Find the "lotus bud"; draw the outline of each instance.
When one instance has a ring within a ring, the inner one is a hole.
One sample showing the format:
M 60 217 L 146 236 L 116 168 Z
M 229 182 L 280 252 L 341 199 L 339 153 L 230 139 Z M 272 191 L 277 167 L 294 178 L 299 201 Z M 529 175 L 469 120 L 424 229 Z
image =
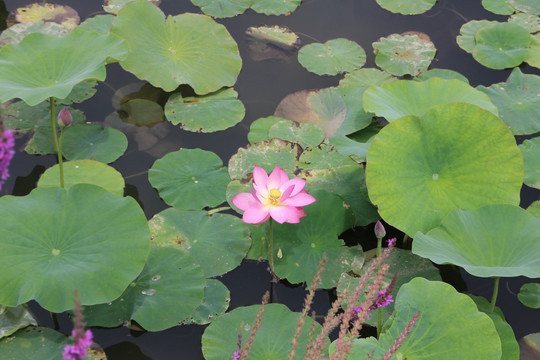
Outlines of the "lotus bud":
M 381 239 L 385 237 L 386 233 L 385 229 L 383 225 L 380 221 L 377 221 L 377 222 L 374 229 L 375 235 L 378 239 Z
M 65 127 L 70 125 L 72 121 L 72 116 L 69 111 L 67 107 L 64 107 L 60 112 L 58 116 L 57 122 L 60 127 Z

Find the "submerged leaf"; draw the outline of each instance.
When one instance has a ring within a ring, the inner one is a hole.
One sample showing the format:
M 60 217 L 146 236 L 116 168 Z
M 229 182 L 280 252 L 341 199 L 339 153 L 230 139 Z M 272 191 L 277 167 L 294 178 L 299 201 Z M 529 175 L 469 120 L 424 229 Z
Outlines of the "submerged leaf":
M 253 60 L 258 61 L 270 59 L 288 59 L 297 51 L 300 46 L 300 39 L 298 35 L 285 27 L 276 25 L 274 26 L 266 26 L 250 27 L 245 32 L 247 45 L 250 51 L 250 56 Z

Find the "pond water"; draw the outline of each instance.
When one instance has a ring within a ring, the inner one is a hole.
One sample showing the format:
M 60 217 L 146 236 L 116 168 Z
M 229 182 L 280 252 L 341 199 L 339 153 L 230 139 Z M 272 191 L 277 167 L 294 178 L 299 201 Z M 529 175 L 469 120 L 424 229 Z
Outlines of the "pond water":
M 112 164 L 126 179 L 126 192 L 138 200 L 148 218 L 168 207 L 148 181 L 147 171 L 156 159 L 179 148 L 199 148 L 217 153 L 225 163 L 242 146 L 246 145 L 249 126 L 255 119 L 272 115 L 279 102 L 287 95 L 297 90 L 324 88 L 337 85 L 342 76 L 319 76 L 309 72 L 300 65 L 294 56 L 288 60 L 274 60 L 258 61 L 251 60 L 245 37 L 245 31 L 249 26 L 268 25 L 282 25 L 299 34 L 303 45 L 316 41 L 321 42 L 341 37 L 355 41 L 367 51 L 366 67 L 376 68 L 371 44 L 380 37 L 407 31 L 420 31 L 428 34 L 437 48 L 437 56 L 430 67 L 455 70 L 466 76 L 472 85 L 490 85 L 508 79 L 511 70 L 493 70 L 482 66 L 456 44 L 456 37 L 462 24 L 472 19 L 488 19 L 505 21 L 506 17 L 495 15 L 484 10 L 479 0 L 441 0 L 429 11 L 423 15 L 407 16 L 393 14 L 383 9 L 373 0 L 306 0 L 297 10 L 288 16 L 265 16 L 249 11 L 234 18 L 216 20 L 225 25 L 238 44 L 243 61 L 242 70 L 234 87 L 246 109 L 245 118 L 240 124 L 224 131 L 208 134 L 201 134 L 184 131 L 167 122 L 161 124 L 159 141 L 147 151 L 139 151 L 148 133 L 131 134 L 126 154 Z M 125 327 L 94 330 L 95 340 L 105 349 L 108 359 L 160 359 L 203 359 L 200 342 L 205 326 L 189 325 L 154 333 L 133 331 Z M 271 287 L 270 276 L 266 269 L 266 263 L 245 260 L 240 267 L 219 278 L 231 291 L 230 308 L 260 303 L 263 293 Z M 117 116 L 115 101 L 119 89 L 136 89 L 144 83 L 131 74 L 123 71 L 117 63 L 107 67 L 107 83 L 99 85 L 96 96 L 76 107 L 84 111 L 88 121 L 99 123 L 110 121 Z M 502 279 L 497 304 L 503 311 L 517 338 L 540 330 L 540 317 L 539 312 L 522 306 L 516 295 L 522 283 L 538 281 L 538 279 L 514 278 Z M 57 162 L 53 156 L 31 156 L 22 151 L 18 151 L 10 168 L 11 177 L 4 186 L 1 194 L 25 195 L 29 193 L 44 170 Z M 476 278 L 462 271 L 463 281 L 449 268 L 445 272 L 458 289 L 490 298 L 493 284 L 491 279 Z M 281 283 L 274 285 L 274 299 L 289 306 L 294 311 L 301 311 L 305 294 L 303 287 Z M 82 19 L 102 12 L 101 1 L 59 1 L 55 3 L 69 5 L 78 11 Z M 162 0 L 160 7 L 167 15 L 201 11 L 187 0 Z M 375 245 L 372 225 L 347 232 L 347 241 L 358 241 L 367 248 Z M 335 294 L 327 291 L 318 291 L 314 308 L 318 314 L 324 314 Z M 540 197 L 540 192 L 524 186 L 521 206 L 525 207 Z M 68 334 L 73 326 L 66 314 L 59 317 L 61 331 Z M 34 304 L 39 321 L 46 326 L 53 326 L 51 319 Z M 26 4 L 25 0 L 4 0 L 8 12 Z M 540 70 L 525 65 L 521 70 L 525 73 L 540 75 Z M 26 138 L 21 138 L 16 141 L 19 150 L 24 146 Z M 124 90 L 124 95 L 134 90 Z

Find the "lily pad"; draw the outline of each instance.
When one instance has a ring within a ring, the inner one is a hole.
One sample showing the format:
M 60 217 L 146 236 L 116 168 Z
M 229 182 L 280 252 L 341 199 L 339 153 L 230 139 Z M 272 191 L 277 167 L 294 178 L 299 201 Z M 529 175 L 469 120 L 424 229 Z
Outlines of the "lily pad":
M 270 59 L 288 59 L 297 51 L 300 46 L 300 39 L 298 35 L 286 27 L 276 25 L 272 26 L 263 25 L 246 29 L 245 38 L 250 52 L 250 56 L 253 60 L 258 61 Z
M 309 71 L 319 75 L 336 75 L 341 73 L 350 72 L 360 68 L 365 64 L 366 58 L 366 54 L 362 47 L 353 41 L 342 38 L 329 40 L 325 43 L 311 43 L 301 48 L 298 54 L 298 62 Z
M 69 160 L 89 159 L 99 161 L 105 163 L 110 163 L 116 160 L 124 153 L 127 148 L 128 143 L 127 138 L 123 133 L 115 129 L 94 124 L 80 124 L 82 125 L 70 126 L 64 130 L 64 140 L 62 150 L 65 157 Z
M 26 22 L 45 21 L 55 22 L 70 30 L 74 29 L 79 24 L 80 20 L 78 13 L 72 8 L 70 6 L 48 3 L 41 4 L 33 3 L 25 7 L 19 8 L 15 11 L 15 17 L 16 21 L 22 23 Z
M 215 153 L 198 149 L 181 149 L 175 152 L 170 153 L 155 162 L 148 173 L 148 178 L 152 186 L 156 188 L 164 201 L 179 209 L 193 209 L 198 210 L 208 206 L 213 207 L 218 205 L 225 201 L 225 193 L 227 185 L 230 180 L 226 170 L 221 160 Z
M 248 135 L 248 139 L 250 143 L 255 143 L 263 141 L 267 141 L 271 140 L 271 139 L 268 133 L 270 128 L 276 123 L 286 119 L 281 118 L 273 116 L 268 117 L 260 118 L 256 120 L 250 125 L 250 129 Z
M 527 13 L 538 15 L 540 15 L 540 3 L 534 0 L 507 0 L 510 5 L 515 9 L 522 12 Z
M 472 51 L 473 57 L 481 64 L 487 67 L 495 69 L 503 69 L 518 66 L 525 60 L 531 40 L 531 36 L 527 30 L 520 26 L 512 23 L 497 23 L 492 25 L 478 30 L 475 36 L 476 44 Z
M 175 326 L 192 315 L 201 303 L 204 296 L 205 278 L 201 268 L 190 255 L 179 249 L 156 247 L 152 247 L 146 264 L 138 277 L 131 283 L 120 297 L 110 303 L 84 307 L 84 315 L 85 323 L 89 326 L 100 326 L 111 327 L 119 325 L 126 321 L 134 320 L 148 331 L 160 331 Z
M 540 260 L 537 255 L 540 251 L 540 220 L 517 206 L 499 204 L 484 207 L 471 211 L 456 209 L 447 216 L 438 227 L 425 234 L 417 232 L 414 238 L 412 251 L 416 254 L 429 259 L 438 264 L 448 263 L 460 266 L 473 275 L 481 277 L 502 277 L 525 276 L 532 278 L 540 277 Z
M 540 136 L 532 139 L 524 141 L 519 147 L 522 152 L 524 161 L 525 170 L 525 174 L 524 183 L 530 186 L 535 188 L 540 189 Z
M 153 85 L 172 92 L 181 84 L 189 84 L 197 94 L 206 94 L 234 84 L 241 67 L 241 60 L 236 43 L 224 26 L 217 23 L 208 16 L 187 13 L 166 18 L 160 9 L 147 1 L 134 1 L 126 4 L 113 22 L 112 33 L 118 35 L 128 43 L 130 49 L 125 60 L 120 61 L 121 66 L 141 79 L 149 81 Z
M 385 84 L 382 86 L 373 86 L 364 91 L 363 102 L 365 110 L 385 118 L 387 121 L 391 122 L 401 117 L 409 115 L 421 116 L 434 106 L 456 102 L 472 104 L 489 111 L 495 115 L 498 115 L 497 109 L 493 104 L 487 95 L 465 83 L 459 80 L 449 80 L 438 78 L 432 78 L 422 82 L 406 80 L 400 80 Z
M 447 69 L 431 69 L 425 72 L 424 72 L 417 76 L 414 80 L 419 81 L 425 81 L 435 77 L 443 79 L 450 80 L 454 79 L 462 81 L 469 84 L 469 80 L 463 75 L 455 71 Z
M 165 114 L 168 120 L 176 125 L 181 124 L 182 129 L 190 131 L 203 132 L 212 132 L 224 130 L 237 124 L 244 118 L 245 112 L 244 106 L 238 98 L 237 92 L 231 88 L 224 88 L 213 93 L 202 96 L 192 97 L 182 97 L 181 94 L 175 94 L 169 98 L 165 107 Z
M 538 201 L 533 202 L 527 209 L 528 212 L 534 216 L 539 217 L 540 217 L 540 200 L 536 200 Z
M 230 301 L 230 292 L 224 284 L 218 280 L 212 279 L 207 279 L 204 291 L 204 297 L 201 304 L 186 322 L 195 324 L 204 325 L 209 323 L 219 316 L 221 316 L 228 309 Z
M 241 14 L 247 10 L 251 5 L 251 0 L 190 0 L 194 5 L 200 7 L 203 13 L 210 16 L 218 18 L 223 18 L 232 17 Z
M 94 31 L 103 34 L 108 34 L 112 26 L 112 22 L 116 16 L 109 14 L 103 15 L 97 15 L 87 19 L 81 23 L 77 28 L 82 29 L 89 31 Z
M 527 283 L 522 286 L 518 294 L 518 298 L 521 303 L 528 307 L 536 309 L 540 309 L 540 284 L 536 283 Z
M 537 68 L 540 68 L 540 34 L 536 34 L 531 36 L 532 40 L 529 50 L 525 57 L 525 62 L 526 62 L 530 65 Z
M 469 53 L 471 53 L 476 45 L 476 34 L 479 30 L 490 26 L 499 23 L 495 21 L 483 20 L 472 20 L 462 25 L 460 29 L 460 34 L 457 36 L 456 41 L 460 48 Z
M 397 13 L 405 15 L 414 15 L 421 14 L 431 9 L 435 4 L 437 0 L 409 0 L 405 1 L 401 0 L 377 0 L 377 3 L 383 8 L 393 13 Z
M 268 136 L 271 138 L 278 138 L 298 144 L 304 148 L 308 146 L 316 146 L 322 143 L 325 137 L 325 133 L 318 125 L 311 123 L 304 123 L 298 124 L 288 120 L 282 120 L 271 126 L 268 132 Z
M 294 11 L 300 4 L 302 0 L 252 0 L 251 8 L 253 11 L 267 15 L 287 15 Z
M 48 34 L 60 37 L 68 33 L 70 31 L 61 25 L 53 22 L 35 21 L 33 22 L 29 22 L 19 23 L 14 25 L 3 31 L 0 35 L 0 46 L 11 44 L 19 43 L 24 37 L 32 33 L 39 33 Z
M 493 13 L 500 15 L 510 15 L 514 13 L 515 9 L 509 4 L 508 0 L 482 0 L 482 6 L 487 10 Z
M 107 12 L 111 13 L 116 14 L 128 3 L 133 1 L 135 0 L 105 0 L 104 2 L 103 9 Z M 146 0 L 156 5 L 157 7 L 161 2 L 161 0 Z
M 46 327 L 29 327 L 19 331 L 10 337 L 5 338 L 0 340 L 0 358 L 7 360 L 17 360 L 26 358 L 31 359 L 58 359 L 62 358 L 62 353 L 64 348 L 68 343 L 68 338 L 62 333 Z
M 407 116 L 394 121 L 382 129 L 372 142 L 367 154 L 366 181 L 370 199 L 378 207 L 379 213 L 384 220 L 412 237 L 418 231 L 425 232 L 439 225 L 442 219 L 451 211 L 457 208 L 468 210 L 491 204 L 518 204 L 523 177 L 523 160 L 514 138 L 504 123 L 490 112 L 469 104 L 461 103 L 451 103 L 434 106 L 421 117 Z
M 423 34 L 413 33 L 411 34 L 394 34 L 381 38 L 372 44 L 376 56 L 374 61 L 379 67 L 396 76 L 411 75 L 415 76 L 427 70 L 436 53 L 436 48 L 427 35 Z
M 11 99 L 20 98 L 33 107 L 51 96 L 61 99 L 67 97 L 75 85 L 85 80 L 93 79 L 103 81 L 106 75 L 105 62 L 107 58 L 121 59 L 128 49 L 121 39 L 112 35 L 104 35 L 89 31 L 77 29 L 62 37 L 36 33 L 26 36 L 20 43 L 6 45 L 0 49 L 0 72 L 4 74 L 0 80 L 0 100 L 4 102 Z M 90 52 L 93 56 L 87 56 Z
M 76 160 L 63 163 L 64 179 L 64 187 L 67 189 L 78 184 L 89 184 L 98 186 L 106 190 L 111 193 L 119 196 L 123 196 L 125 183 L 121 174 L 115 169 L 98 161 L 92 160 Z M 37 186 L 43 188 L 60 186 L 59 165 L 57 164 L 46 170 L 40 178 Z
M 26 327 L 30 325 L 37 325 L 37 322 L 32 313 L 28 309 L 27 304 L 23 304 L 15 307 L 0 308 L 0 339 L 11 335 L 20 329 Z
M 119 115 L 123 122 L 140 127 L 144 126 L 148 127 L 152 127 L 164 121 L 164 112 L 163 107 L 154 101 L 146 99 L 140 99 L 136 98 L 124 102 L 120 104 Z
M 307 123 L 311 122 L 316 124 L 324 130 L 327 138 L 332 137 L 338 130 L 345 118 L 347 110 L 346 105 L 341 96 L 334 87 L 320 90 L 300 90 L 286 96 L 278 105 L 273 116 L 281 117 L 293 121 L 301 123 Z
M 202 268 L 207 278 L 225 274 L 239 265 L 245 256 L 251 244 L 247 228 L 239 218 L 226 214 L 215 214 L 209 217 L 205 211 L 189 211 L 170 208 L 155 215 L 149 222 L 152 236 L 154 243 L 160 246 L 170 246 L 182 249 L 195 258 Z
M 364 143 L 356 141 L 344 135 L 338 135 L 340 136 L 335 136 L 331 139 L 330 144 L 341 154 L 347 156 L 351 156 L 355 161 L 364 163 L 366 161 L 367 153 L 368 148 L 372 140 L 367 141 L 369 142 Z
M 523 74 L 519 68 L 515 68 L 505 83 L 492 84 L 490 87 L 478 86 L 477 89 L 487 94 L 498 109 L 500 118 L 506 123 L 512 132 L 517 135 L 530 134 L 540 131 L 540 95 L 540 76 L 535 75 Z
M 383 355 L 391 346 L 416 313 L 420 310 L 420 316 L 410 332 L 397 351 L 394 357 L 411 360 L 430 359 L 449 360 L 474 358 L 480 360 L 500 359 L 502 354 L 500 339 L 492 320 L 485 313 L 478 311 L 476 304 L 466 295 L 458 293 L 451 285 L 437 281 L 431 281 L 421 278 L 416 278 L 402 286 L 395 300 L 395 310 L 392 317 L 384 326 L 378 342 L 373 338 L 355 340 L 353 344 L 350 357 L 356 359 L 364 359 L 375 347 L 381 350 Z M 460 327 L 446 326 L 450 323 L 460 323 Z
M 66 190 L 59 188 L 36 188 L 28 195 L 23 197 L 5 196 L 0 199 L 0 213 L 3 220 L 0 230 L 0 270 L 3 275 L 0 279 L 1 288 L 0 303 L 6 306 L 14 306 L 34 299 L 44 308 L 53 312 L 61 312 L 74 307 L 73 291 L 78 288 L 82 305 L 102 303 L 116 299 L 143 268 L 149 249 L 149 232 L 145 217 L 141 209 L 133 198 L 121 198 L 93 185 L 77 184 Z
M 291 340 L 294 336 L 297 322 L 300 314 L 290 311 L 284 304 L 267 304 L 262 318 L 261 326 L 256 334 L 248 357 L 253 360 L 272 359 L 286 359 L 292 349 Z M 242 333 L 242 339 L 246 342 L 251 331 L 251 327 L 255 320 L 260 304 L 246 307 L 240 307 L 221 316 L 207 327 L 202 338 L 202 350 L 205 360 L 218 360 L 229 359 L 237 349 L 238 334 Z M 314 321 L 306 316 L 305 323 L 299 336 L 296 356 L 301 358 L 305 356 L 309 330 Z M 316 333 L 321 332 L 321 324 L 314 323 Z
M 540 31 L 540 16 L 531 14 L 523 13 L 518 13 L 511 16 L 508 20 L 508 22 L 516 24 L 521 26 L 531 33 L 535 33 Z

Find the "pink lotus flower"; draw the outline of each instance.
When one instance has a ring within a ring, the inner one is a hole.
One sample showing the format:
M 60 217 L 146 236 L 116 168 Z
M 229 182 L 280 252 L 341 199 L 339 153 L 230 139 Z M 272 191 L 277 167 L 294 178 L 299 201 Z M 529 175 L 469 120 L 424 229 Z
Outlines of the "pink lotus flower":
M 244 222 L 252 224 L 259 224 L 264 222 L 271 217 L 279 223 L 299 223 L 301 217 L 305 216 L 302 206 L 309 205 L 317 200 L 310 195 L 303 189 L 305 185 L 305 180 L 297 178 L 290 180 L 284 170 L 276 166 L 269 176 L 266 171 L 258 166 L 254 166 L 253 177 L 253 188 L 251 193 L 241 193 L 235 196 L 232 200 L 233 204 L 244 212 L 243 217 Z

